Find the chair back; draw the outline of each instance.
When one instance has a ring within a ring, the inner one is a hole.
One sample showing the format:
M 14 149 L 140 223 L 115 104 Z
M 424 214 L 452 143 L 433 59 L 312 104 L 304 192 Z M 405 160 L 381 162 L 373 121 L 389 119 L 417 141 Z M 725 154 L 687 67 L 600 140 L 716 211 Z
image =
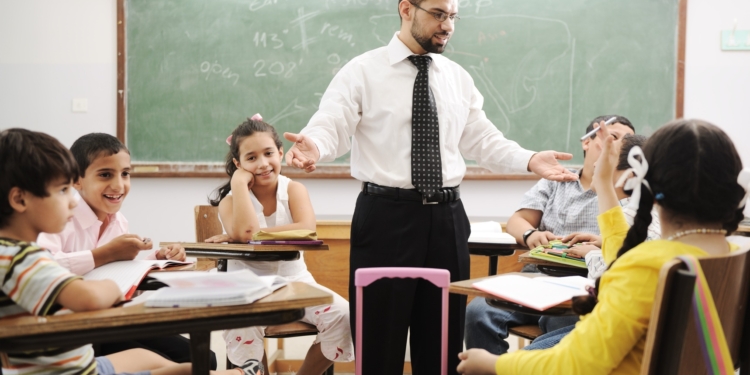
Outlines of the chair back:
M 199 205 L 194 207 L 195 223 L 196 242 L 203 242 L 209 237 L 223 233 L 223 228 L 218 215 L 218 207 L 207 205 Z
M 696 275 L 688 272 L 681 260 L 674 260 L 665 264 L 660 271 L 659 281 L 650 320 L 641 373 L 650 375 L 691 374 L 708 374 L 708 368 L 705 363 L 700 343 L 700 337 L 694 322 L 695 318 L 692 303 Z M 700 264 L 712 294 L 732 358 L 736 368 L 742 363 L 743 375 L 749 374 L 750 368 L 750 313 L 747 306 L 750 299 L 750 237 L 733 237 L 726 238 L 729 242 L 739 245 L 740 249 L 727 255 L 699 258 Z
M 363 288 L 369 285 L 373 282 L 382 278 L 421 278 L 430 282 L 436 286 L 443 289 L 442 308 L 441 359 L 441 375 L 447 375 L 447 339 L 448 317 L 448 293 L 450 282 L 450 271 L 443 269 L 398 267 L 381 267 L 379 268 L 360 268 L 355 271 L 356 303 L 356 341 L 355 350 L 356 366 L 355 370 L 357 375 L 361 375 L 363 362 L 362 351 L 362 337 L 363 293 Z

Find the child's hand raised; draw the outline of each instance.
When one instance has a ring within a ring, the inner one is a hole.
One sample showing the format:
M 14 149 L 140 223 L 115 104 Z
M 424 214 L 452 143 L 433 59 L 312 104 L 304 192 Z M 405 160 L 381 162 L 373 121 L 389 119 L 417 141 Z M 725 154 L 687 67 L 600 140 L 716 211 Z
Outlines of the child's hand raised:
M 161 248 L 156 254 L 156 258 L 160 260 L 169 260 L 184 261 L 186 258 L 186 254 L 184 248 L 179 244 L 172 244 Z
M 231 180 L 232 189 L 234 190 L 236 189 L 238 190 L 245 186 L 249 189 L 251 189 L 254 183 L 254 174 L 240 167 L 233 173 Z
M 614 147 L 614 138 L 602 121 L 598 124 L 599 128 L 597 135 L 597 139 L 602 145 L 602 151 L 595 164 L 593 182 L 598 192 L 600 188 L 609 187 L 612 183 L 615 169 L 618 162 L 619 154 L 620 150 L 616 147 Z
M 483 349 L 470 349 L 458 354 L 459 358 L 461 361 L 457 368 L 458 373 L 466 375 L 495 375 L 495 363 L 497 360 L 498 356 L 492 354 Z

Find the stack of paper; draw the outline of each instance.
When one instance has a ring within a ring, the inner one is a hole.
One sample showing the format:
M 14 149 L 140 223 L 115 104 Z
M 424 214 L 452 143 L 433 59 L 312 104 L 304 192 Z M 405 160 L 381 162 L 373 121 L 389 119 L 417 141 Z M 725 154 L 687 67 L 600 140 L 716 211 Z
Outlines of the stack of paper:
M 201 272 L 185 272 L 163 273 L 151 276 L 168 285 L 168 287 L 159 289 L 147 298 L 145 306 L 150 307 L 203 307 L 237 305 L 251 303 L 270 294 L 275 290 L 285 285 L 287 281 L 282 277 L 273 275 L 260 277 L 248 270 L 238 270 L 240 271 L 211 273 Z
M 477 282 L 473 284 L 475 288 L 511 302 L 542 311 L 569 300 L 573 297 L 587 294 L 585 287 L 594 285 L 594 281 L 580 276 L 560 277 L 529 277 L 517 275 L 502 275 Z
M 514 237 L 507 233 L 502 232 L 501 224 L 492 220 L 487 222 L 471 223 L 471 234 L 468 241 L 470 243 L 479 243 L 502 244 L 516 244 L 516 241 Z

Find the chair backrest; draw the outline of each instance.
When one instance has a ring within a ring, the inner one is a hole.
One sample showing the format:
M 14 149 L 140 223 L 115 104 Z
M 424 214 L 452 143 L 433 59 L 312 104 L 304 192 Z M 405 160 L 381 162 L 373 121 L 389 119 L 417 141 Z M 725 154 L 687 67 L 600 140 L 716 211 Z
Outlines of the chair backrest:
M 661 270 L 656 294 L 650 320 L 641 373 L 658 375 L 681 374 L 708 374 L 708 368 L 705 364 L 699 341 L 699 335 L 694 323 L 692 304 L 695 276 L 686 271 L 683 263 L 677 259 L 664 265 Z M 742 365 L 744 375 L 750 368 L 750 312 L 748 305 L 750 296 L 750 237 L 729 237 L 727 241 L 740 245 L 740 250 L 727 255 L 721 256 L 700 258 L 699 261 L 712 294 L 722 325 L 735 367 Z
M 223 233 L 223 228 L 218 215 L 218 207 L 207 205 L 199 205 L 194 207 L 196 242 L 202 242 L 209 237 Z
M 355 278 L 354 283 L 356 287 L 356 337 L 355 354 L 356 362 L 355 369 L 356 375 L 361 375 L 363 362 L 362 353 L 362 337 L 363 293 L 363 288 L 369 285 L 373 282 L 382 278 L 422 278 L 443 289 L 442 313 L 441 354 L 441 375 L 447 375 L 447 339 L 448 317 L 448 290 L 450 283 L 450 271 L 443 269 L 420 268 L 400 267 L 383 267 L 379 268 L 363 268 L 355 270 Z

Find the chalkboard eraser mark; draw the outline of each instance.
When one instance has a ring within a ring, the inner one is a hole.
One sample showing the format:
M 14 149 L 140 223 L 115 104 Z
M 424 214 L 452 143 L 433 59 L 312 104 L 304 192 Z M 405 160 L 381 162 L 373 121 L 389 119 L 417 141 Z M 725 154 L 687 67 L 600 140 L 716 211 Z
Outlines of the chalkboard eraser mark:
M 151 165 L 146 165 L 142 166 L 134 166 L 133 172 L 136 173 L 152 173 L 159 172 L 159 166 Z

